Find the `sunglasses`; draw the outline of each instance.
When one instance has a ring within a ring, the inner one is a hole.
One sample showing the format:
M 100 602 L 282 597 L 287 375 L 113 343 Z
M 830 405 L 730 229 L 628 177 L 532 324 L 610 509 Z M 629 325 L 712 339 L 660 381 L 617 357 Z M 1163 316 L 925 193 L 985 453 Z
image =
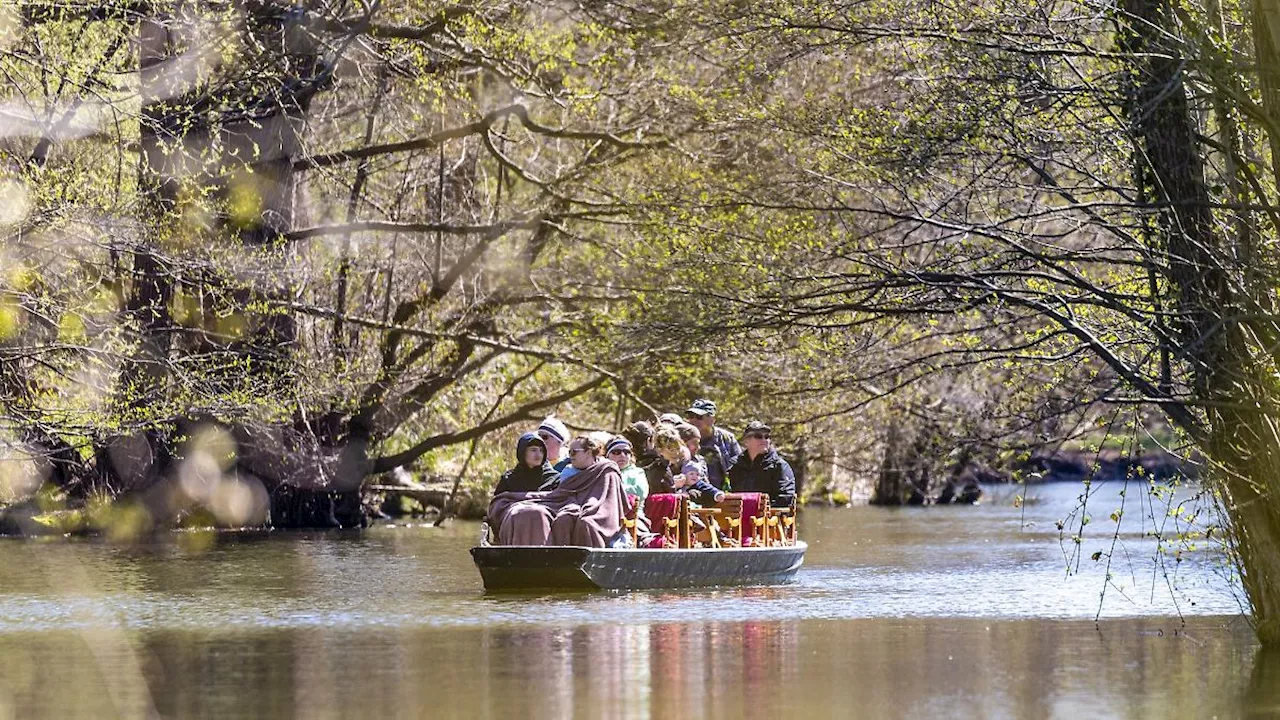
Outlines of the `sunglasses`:
M 609 451 L 608 455 L 631 455 L 633 451 L 626 449 L 617 449 Z
M 751 433 L 744 436 L 747 438 L 756 438 L 766 440 L 770 439 L 771 436 L 769 434 Z
M 568 454 L 571 456 L 575 455 L 579 453 L 588 452 L 584 449 L 580 448 L 569 448 Z
M 559 440 L 549 433 L 538 433 L 538 437 L 545 441 Z

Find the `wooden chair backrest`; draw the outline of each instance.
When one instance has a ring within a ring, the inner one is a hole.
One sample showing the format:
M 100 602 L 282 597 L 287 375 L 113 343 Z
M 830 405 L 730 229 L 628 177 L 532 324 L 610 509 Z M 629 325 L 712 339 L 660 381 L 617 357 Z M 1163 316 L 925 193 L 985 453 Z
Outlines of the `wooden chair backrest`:
M 687 496 L 672 494 L 651 495 L 646 501 L 645 513 L 650 523 L 651 531 L 662 536 L 664 540 L 664 547 L 689 548 L 691 541 L 691 524 Z
M 624 495 L 623 500 L 624 506 L 623 525 L 630 537 L 632 547 L 637 547 L 638 539 L 638 522 L 639 504 L 631 502 L 629 498 Z
M 776 546 L 795 545 L 797 535 L 797 502 L 793 499 L 790 505 L 777 508 L 771 508 L 766 528 L 767 532 L 766 541 L 769 545 Z
M 726 502 L 735 501 L 737 508 L 736 516 L 741 524 L 740 533 L 737 539 L 742 546 L 761 546 L 765 544 L 767 537 L 767 526 L 769 515 L 769 495 L 762 493 L 731 493 L 726 495 L 719 507 L 724 507 Z M 750 511 L 754 505 L 754 512 Z
M 741 546 L 743 537 L 742 513 L 743 509 L 743 498 L 738 495 L 728 494 L 716 507 L 722 512 L 716 521 L 721 532 L 728 536 L 729 541 L 736 546 Z
M 693 538 L 692 523 L 690 513 L 690 504 L 687 496 L 681 496 L 679 504 L 679 508 L 677 534 L 677 546 L 680 548 L 688 548 L 692 547 Z
M 780 540 L 783 544 L 790 545 L 795 545 L 797 540 L 798 530 L 798 502 L 793 498 L 791 505 L 787 508 L 785 514 L 781 516 Z

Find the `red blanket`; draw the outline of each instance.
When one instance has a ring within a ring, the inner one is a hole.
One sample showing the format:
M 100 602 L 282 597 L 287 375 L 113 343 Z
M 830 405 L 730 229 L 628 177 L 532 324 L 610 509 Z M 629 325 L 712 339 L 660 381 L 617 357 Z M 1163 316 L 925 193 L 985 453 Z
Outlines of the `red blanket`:
M 664 521 L 670 519 L 674 519 L 678 512 L 680 496 L 676 494 L 663 493 L 649 495 L 645 502 L 645 516 L 649 519 L 650 527 L 657 535 L 650 540 L 646 546 L 650 548 L 662 548 L 668 546 L 661 531 L 665 528 Z
M 763 493 L 733 493 L 726 497 L 742 498 L 742 510 L 743 546 L 753 545 L 753 532 L 754 526 L 750 518 L 763 516 L 765 497 Z

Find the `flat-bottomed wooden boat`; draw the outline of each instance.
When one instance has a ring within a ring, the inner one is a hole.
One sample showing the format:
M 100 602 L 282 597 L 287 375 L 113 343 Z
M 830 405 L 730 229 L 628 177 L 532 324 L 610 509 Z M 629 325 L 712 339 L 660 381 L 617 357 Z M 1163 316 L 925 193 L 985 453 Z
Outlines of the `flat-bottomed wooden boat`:
M 539 590 L 572 591 L 642 589 L 664 589 L 723 586 L 776 585 L 792 581 L 801 566 L 807 546 L 803 541 L 788 545 L 744 548 L 618 549 L 559 546 L 479 546 L 470 550 L 481 576 L 487 593 Z

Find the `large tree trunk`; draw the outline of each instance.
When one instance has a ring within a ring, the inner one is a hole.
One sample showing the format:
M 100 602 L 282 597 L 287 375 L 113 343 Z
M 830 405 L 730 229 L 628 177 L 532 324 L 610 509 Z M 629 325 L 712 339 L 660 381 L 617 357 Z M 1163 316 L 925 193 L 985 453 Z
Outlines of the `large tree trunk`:
M 137 24 L 143 106 L 139 140 L 142 223 L 146 233 L 135 248 L 125 307 L 139 335 L 136 353 L 122 371 L 116 407 L 144 424 L 146 429 L 100 438 L 94 460 L 103 491 L 142 500 L 159 528 L 184 508 L 172 504 L 169 491 L 184 461 L 179 443 L 184 434 L 164 428 L 203 425 L 194 418 L 153 416 L 167 392 L 171 363 L 183 358 L 208 396 L 250 390 L 258 397 L 291 403 L 297 326 L 292 312 L 250 310 L 268 301 L 289 299 L 287 235 L 295 227 L 297 188 L 294 165 L 301 152 L 301 136 L 313 96 L 327 83 L 313 15 L 268 4 L 251 7 L 245 26 L 253 47 L 264 48 L 260 69 L 279 81 L 238 86 L 194 85 L 179 59 L 199 42 L 196 16 L 178 8 L 150 13 Z M 299 420 L 266 427 L 249 422 L 229 429 L 240 445 L 238 476 L 264 490 L 271 504 L 264 517 L 279 527 L 351 526 L 366 523 L 358 492 L 367 469 L 366 443 L 343 442 L 328 448 L 309 423 Z M 179 235 L 201 231 L 183 224 L 178 200 L 184 183 L 200 184 L 227 203 L 226 235 L 253 257 L 253 271 L 226 288 L 227 278 L 204 275 L 182 267 L 180 249 L 194 238 Z M 229 302 L 244 324 L 244 333 L 230 340 L 180 327 L 170 313 L 178 289 L 221 305 L 202 308 L 209 324 Z M 217 160 L 203 156 L 209 148 L 221 149 Z M 200 358 L 211 359 L 204 369 L 193 369 Z M 243 93 L 230 104 L 221 95 Z M 226 362 L 228 352 L 240 362 Z
M 1280 434 L 1270 413 L 1280 398 L 1280 388 L 1267 368 L 1267 353 L 1258 351 L 1260 330 L 1232 317 L 1263 303 L 1261 299 L 1233 296 L 1228 273 L 1245 274 L 1231 264 L 1238 255 L 1225 238 L 1215 232 L 1199 145 L 1183 79 L 1183 63 L 1173 43 L 1164 40 L 1171 12 L 1166 0 L 1125 0 L 1123 7 L 1130 21 L 1123 39 L 1127 50 L 1136 54 L 1134 94 L 1128 111 L 1150 172 L 1149 196 L 1158 200 L 1161 255 L 1169 259 L 1166 278 L 1173 291 L 1181 320 L 1178 330 L 1193 371 L 1195 400 L 1207 407 L 1204 427 L 1199 429 L 1204 449 L 1214 461 L 1242 576 L 1260 640 L 1267 646 L 1280 646 L 1280 500 Z M 1258 47 L 1269 50 L 1270 38 L 1261 38 Z M 1256 30 L 1265 31 L 1266 24 L 1259 15 Z M 1257 0 L 1256 9 L 1274 0 Z
M 1274 419 L 1264 412 L 1231 411 L 1212 413 L 1211 422 L 1213 434 L 1207 447 L 1215 461 L 1221 465 L 1221 485 L 1242 581 L 1252 610 L 1257 636 L 1266 647 L 1280 647 L 1280 503 L 1276 499 L 1280 494 L 1280 441 Z M 1280 388 L 1271 387 L 1273 393 L 1280 394 Z
M 1273 121 L 1280 118 L 1280 0 L 1254 0 L 1252 4 L 1252 17 L 1255 58 L 1255 66 L 1259 75 L 1259 86 L 1263 108 Z M 1280 135 L 1265 128 L 1270 146 L 1273 177 L 1280 182 Z
M 140 157 L 139 179 L 142 237 L 136 239 L 132 255 L 132 269 L 126 293 L 125 311 L 138 335 L 134 353 L 123 366 L 114 396 L 115 411 L 124 417 L 145 423 L 155 419 L 147 417 L 151 408 L 162 407 L 168 375 L 174 328 L 170 312 L 174 286 L 173 270 L 166 258 L 166 246 L 172 248 L 177 230 L 178 171 L 185 131 L 175 98 L 184 92 L 170 62 L 182 52 L 181 22 L 174 12 L 155 10 L 138 22 L 138 45 L 142 108 L 139 136 Z M 96 442 L 95 468 L 100 491 L 119 492 L 151 486 L 166 470 L 168 453 L 162 433 L 152 427 L 136 433 L 99 438 Z
M 903 467 L 903 440 L 900 428 L 894 424 L 887 428 L 884 452 L 870 501 L 871 505 L 894 506 L 903 504 L 906 471 Z
M 891 424 L 887 431 L 884 455 L 870 502 L 874 506 L 925 505 L 931 497 L 940 453 L 937 433 L 926 423 L 922 428 L 913 424 L 908 416 Z

